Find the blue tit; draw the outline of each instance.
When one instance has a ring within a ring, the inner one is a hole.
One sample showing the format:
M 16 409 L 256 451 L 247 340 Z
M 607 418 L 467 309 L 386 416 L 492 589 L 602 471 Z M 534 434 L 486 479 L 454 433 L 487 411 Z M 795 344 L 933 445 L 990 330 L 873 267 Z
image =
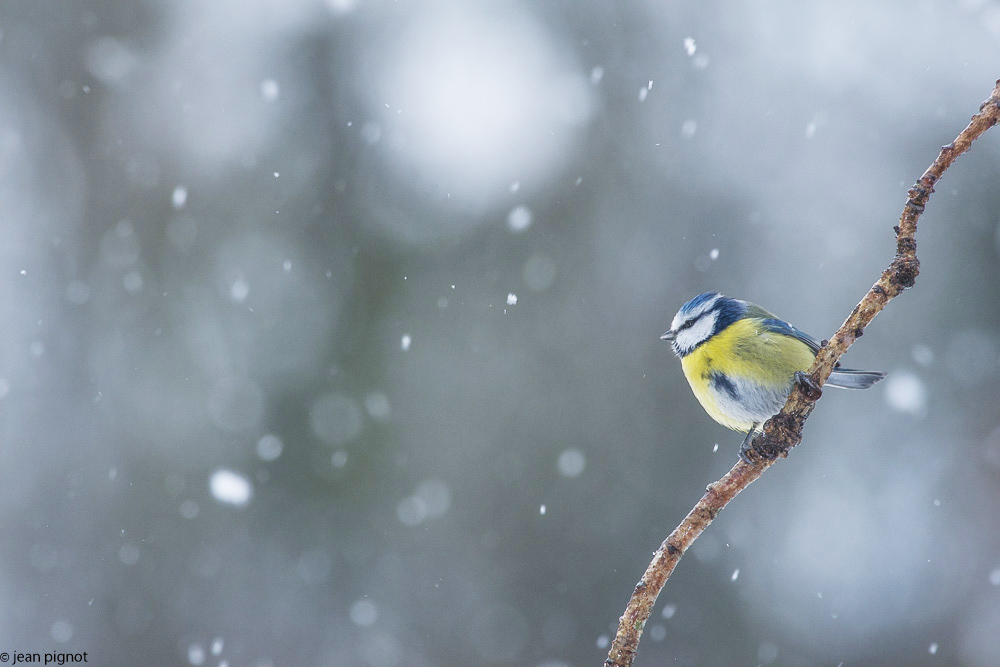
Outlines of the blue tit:
M 660 339 L 670 341 L 695 396 L 709 415 L 721 425 L 747 434 L 740 451 L 741 457 L 749 462 L 748 448 L 753 435 L 766 420 L 780 411 L 788 397 L 797 373 L 810 368 L 820 347 L 816 340 L 755 304 L 726 297 L 717 292 L 706 292 L 692 299 L 682 306 L 673 318 L 670 329 Z M 884 378 L 885 373 L 841 368 L 837 365 L 825 385 L 853 389 L 867 389 Z

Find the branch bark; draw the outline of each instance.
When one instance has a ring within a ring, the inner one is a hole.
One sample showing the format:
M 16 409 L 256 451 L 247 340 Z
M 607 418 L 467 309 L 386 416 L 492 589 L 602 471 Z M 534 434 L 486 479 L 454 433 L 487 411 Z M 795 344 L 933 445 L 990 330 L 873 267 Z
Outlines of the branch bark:
M 865 328 L 892 298 L 913 285 L 919 272 L 915 236 L 918 219 L 937 183 L 956 158 L 968 150 L 975 140 L 1000 120 L 1000 79 L 992 92 L 968 125 L 953 142 L 941 148 L 939 155 L 911 188 L 898 224 L 894 229 L 896 236 L 896 255 L 888 267 L 829 341 L 825 341 L 808 373 L 808 379 L 795 384 L 783 409 L 766 423 L 762 433 L 754 438 L 752 449 L 754 462 L 749 464 L 741 460 L 721 479 L 707 487 L 706 493 L 660 546 L 632 594 L 605 663 L 605 667 L 629 667 L 635 658 L 640 637 L 660 591 L 684 553 L 729 502 L 780 458 L 787 457 L 789 450 L 800 442 L 803 426 L 822 393 L 821 389 L 840 358 L 863 333 Z

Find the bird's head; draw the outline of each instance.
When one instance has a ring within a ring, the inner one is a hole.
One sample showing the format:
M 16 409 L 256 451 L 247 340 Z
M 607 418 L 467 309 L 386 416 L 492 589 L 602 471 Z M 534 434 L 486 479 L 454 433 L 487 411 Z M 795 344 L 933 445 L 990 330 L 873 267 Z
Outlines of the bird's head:
M 712 291 L 700 294 L 683 305 L 677 312 L 672 321 L 670 329 L 661 336 L 661 340 L 670 341 L 674 352 L 680 357 L 684 357 L 724 328 L 741 317 L 745 311 L 745 302 L 728 298 L 717 292 Z

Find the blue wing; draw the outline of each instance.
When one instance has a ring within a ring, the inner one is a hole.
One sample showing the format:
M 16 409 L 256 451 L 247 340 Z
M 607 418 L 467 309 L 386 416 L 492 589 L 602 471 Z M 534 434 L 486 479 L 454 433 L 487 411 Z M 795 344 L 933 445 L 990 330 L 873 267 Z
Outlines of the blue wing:
M 763 319 L 761 322 L 768 331 L 796 338 L 808 346 L 815 354 L 820 350 L 820 344 L 812 337 L 784 321 L 777 318 L 771 318 Z

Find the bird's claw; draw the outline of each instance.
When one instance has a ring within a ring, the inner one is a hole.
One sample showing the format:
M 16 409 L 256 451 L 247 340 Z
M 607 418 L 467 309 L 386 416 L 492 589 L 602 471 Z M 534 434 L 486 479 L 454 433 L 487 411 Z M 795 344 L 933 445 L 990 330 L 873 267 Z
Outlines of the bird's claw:
M 752 440 L 747 440 L 739 447 L 739 456 L 742 461 L 749 465 L 754 465 L 757 454 L 753 448 L 752 444 Z
M 753 423 L 750 428 L 739 449 L 739 458 L 749 465 L 754 465 L 758 453 L 753 446 L 754 435 L 759 424 Z
M 756 465 L 763 462 L 776 460 L 774 459 L 787 456 L 787 450 L 781 448 L 781 447 L 769 442 L 765 436 L 763 431 L 757 431 L 754 424 L 754 429 L 747 436 L 741 445 L 739 451 L 739 455 L 740 459 L 749 465 Z
M 810 375 L 802 371 L 795 371 L 794 380 L 803 394 L 806 398 L 814 401 L 819 399 L 822 394 L 822 390 L 818 384 L 814 381 Z

